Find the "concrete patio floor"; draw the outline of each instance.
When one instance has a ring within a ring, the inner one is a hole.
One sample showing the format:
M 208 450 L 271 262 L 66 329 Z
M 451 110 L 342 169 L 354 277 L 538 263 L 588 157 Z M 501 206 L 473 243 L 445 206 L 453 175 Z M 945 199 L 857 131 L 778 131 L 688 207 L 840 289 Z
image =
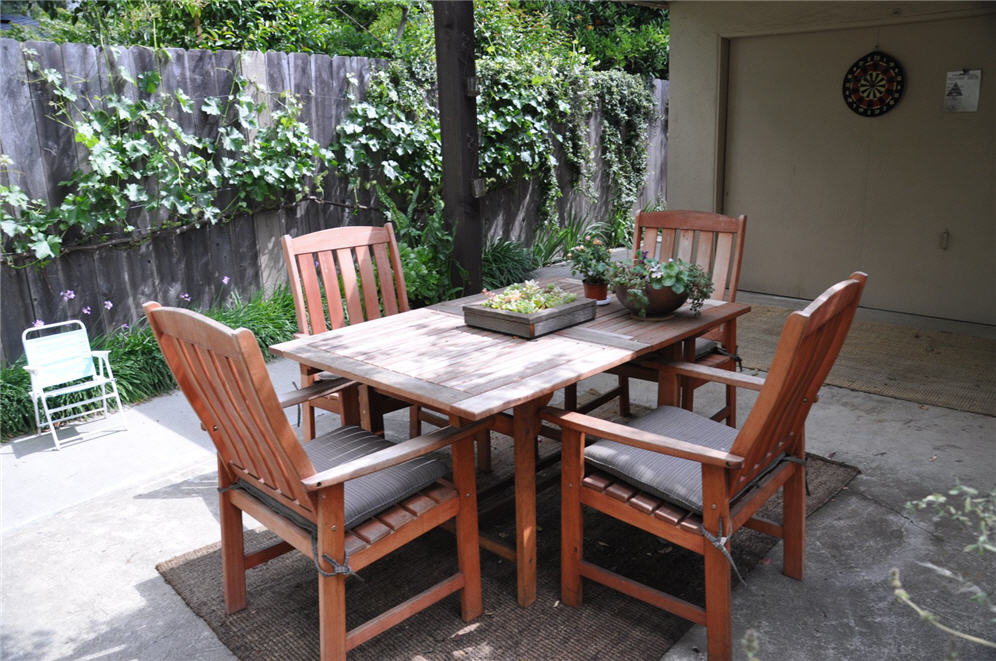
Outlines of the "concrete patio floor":
M 65 438 L 82 429 L 88 436 L 54 452 L 49 436 L 21 438 L 0 447 L 0 480 L 2 484 L 2 627 L 0 657 L 7 659 L 234 659 L 204 622 L 192 613 L 155 570 L 155 563 L 219 540 L 214 452 L 181 394 L 175 393 L 126 409 L 125 414 L 63 430 Z M 916 563 L 927 560 L 961 572 L 992 594 L 996 593 L 996 562 L 960 551 L 971 537 L 954 525 L 906 514 L 903 503 L 962 482 L 989 491 L 996 483 L 996 418 L 944 409 L 826 386 L 807 424 L 808 449 L 814 453 L 857 466 L 862 472 L 850 486 L 808 520 L 806 576 L 802 583 L 780 575 L 780 544 L 734 590 L 734 634 L 738 640 L 749 627 L 760 634 L 760 659 L 943 659 L 951 637 L 920 621 L 910 609 L 897 603 L 888 584 L 889 569 L 898 567 L 908 590 L 924 605 L 949 615 L 944 622 L 990 638 L 996 637 L 982 610 Z M 704 630 L 695 626 L 663 659 L 705 659 Z M 297 376 L 295 365 L 275 360 L 269 367 L 278 390 L 288 389 Z M 960 642 L 960 659 L 995 659 L 994 651 Z M 401 438 L 407 426 L 403 411 L 389 417 L 388 437 Z M 703 388 L 695 399 L 704 410 L 718 401 L 719 391 Z M 649 406 L 653 393 L 647 384 L 634 384 L 634 399 Z M 753 402 L 753 393 L 741 393 L 741 420 Z M 607 377 L 595 377 L 581 387 L 605 388 Z M 335 424 L 335 415 L 326 415 L 321 424 Z M 737 644 L 735 658 L 746 658 Z

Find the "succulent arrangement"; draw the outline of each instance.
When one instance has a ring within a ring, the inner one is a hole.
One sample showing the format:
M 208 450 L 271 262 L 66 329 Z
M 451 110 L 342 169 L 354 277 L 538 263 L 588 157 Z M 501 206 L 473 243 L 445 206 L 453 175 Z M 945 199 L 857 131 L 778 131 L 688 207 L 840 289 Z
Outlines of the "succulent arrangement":
M 482 303 L 483 307 L 529 314 L 545 309 L 551 308 L 574 301 L 576 296 L 561 289 L 553 284 L 542 286 L 532 279 L 522 283 L 518 283 L 508 286 L 501 292 L 487 292 L 487 299 Z

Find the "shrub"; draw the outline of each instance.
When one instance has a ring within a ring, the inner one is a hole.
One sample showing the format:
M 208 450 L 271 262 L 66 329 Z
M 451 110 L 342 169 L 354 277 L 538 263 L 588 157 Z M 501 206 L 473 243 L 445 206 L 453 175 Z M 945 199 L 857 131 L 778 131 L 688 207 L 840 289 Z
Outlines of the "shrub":
M 494 289 L 526 280 L 537 265 L 530 250 L 521 244 L 516 242 L 505 240 L 497 240 L 487 245 L 482 254 L 482 278 L 483 286 L 487 289 Z

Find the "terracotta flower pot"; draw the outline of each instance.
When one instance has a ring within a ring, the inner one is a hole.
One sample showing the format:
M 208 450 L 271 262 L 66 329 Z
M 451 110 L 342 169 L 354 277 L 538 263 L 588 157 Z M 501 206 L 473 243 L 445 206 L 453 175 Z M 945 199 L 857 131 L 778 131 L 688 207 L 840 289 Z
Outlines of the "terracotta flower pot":
M 594 299 L 599 301 L 604 300 L 608 297 L 608 283 L 591 283 L 587 281 L 583 281 L 584 294 L 586 298 Z
M 659 317 L 669 314 L 683 305 L 689 296 L 688 290 L 679 295 L 675 293 L 669 287 L 655 288 L 647 286 L 644 290 L 648 301 L 645 314 L 646 317 Z M 615 287 L 615 293 L 620 302 L 636 316 L 641 316 L 641 302 L 636 300 L 629 296 L 625 287 Z

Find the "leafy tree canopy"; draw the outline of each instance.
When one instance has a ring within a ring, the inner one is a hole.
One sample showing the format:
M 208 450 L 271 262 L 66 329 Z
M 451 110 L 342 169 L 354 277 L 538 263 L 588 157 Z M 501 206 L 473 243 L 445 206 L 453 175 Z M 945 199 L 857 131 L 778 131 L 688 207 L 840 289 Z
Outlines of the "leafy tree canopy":
M 393 59 L 431 59 L 433 47 L 431 6 L 426 1 L 390 0 L 83 0 L 69 2 L 52 0 L 4 0 L 4 13 L 31 15 L 38 25 L 14 25 L 4 35 L 17 39 L 37 39 L 110 45 L 301 52 L 351 55 Z M 583 55 L 594 69 L 616 69 L 651 77 L 667 77 L 668 11 L 615 2 L 597 1 L 478 0 L 476 4 L 478 56 L 529 53 L 555 58 Z

